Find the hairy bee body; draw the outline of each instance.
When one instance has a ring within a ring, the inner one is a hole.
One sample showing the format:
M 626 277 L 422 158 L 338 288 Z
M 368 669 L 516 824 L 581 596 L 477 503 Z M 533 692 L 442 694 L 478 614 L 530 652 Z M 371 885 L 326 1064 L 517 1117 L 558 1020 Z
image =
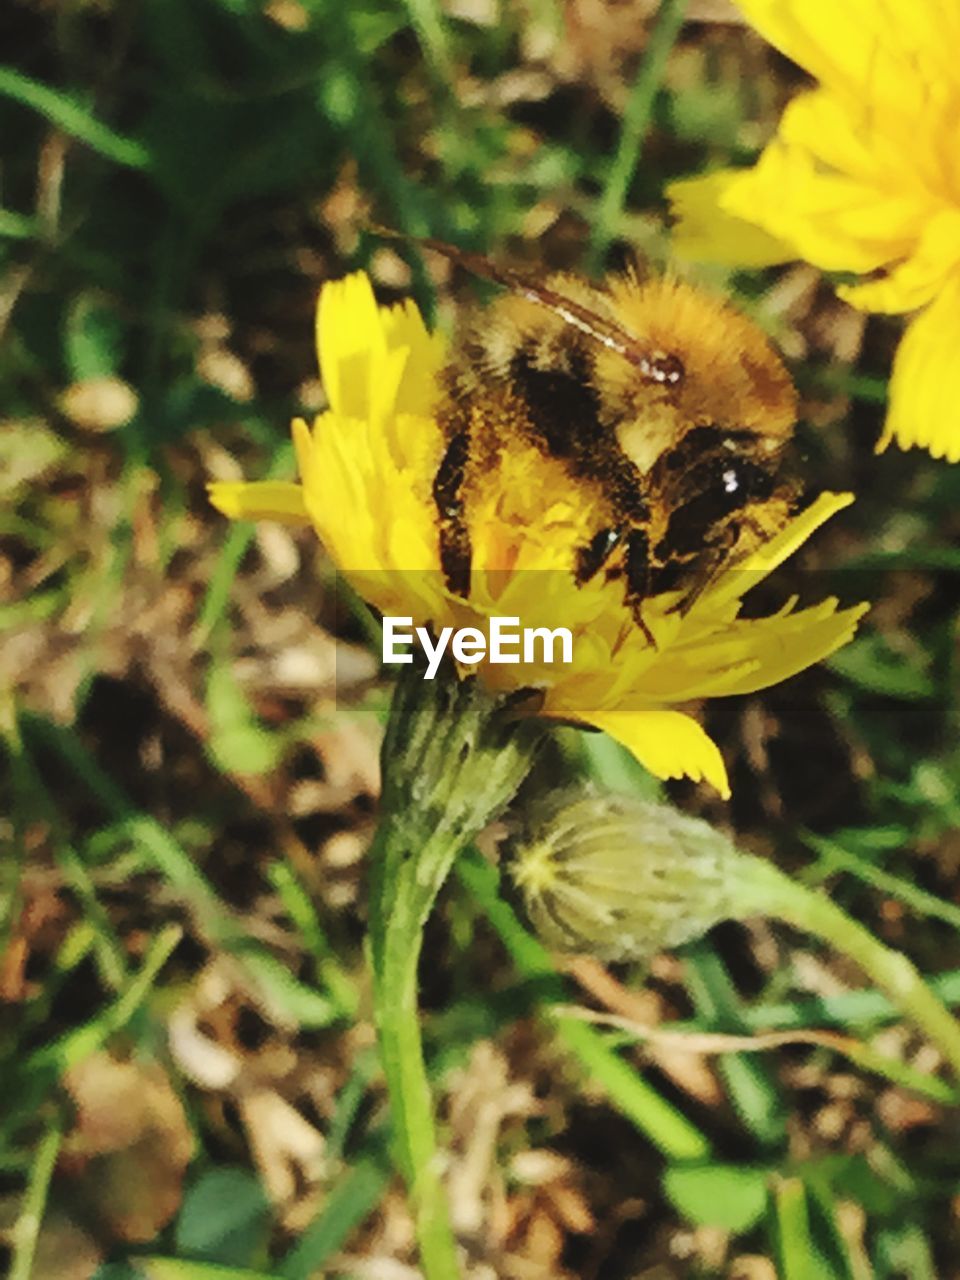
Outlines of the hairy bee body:
M 679 589 L 682 603 L 693 599 L 722 566 L 742 559 L 781 527 L 796 504 L 796 488 L 780 474 L 795 418 L 795 394 L 787 371 L 765 337 L 751 322 L 722 303 L 675 279 L 616 278 L 597 288 L 566 274 L 539 283 L 506 274 L 471 257 L 466 265 L 509 286 L 489 307 L 468 312 L 444 375 L 439 418 L 448 444 L 434 481 L 443 571 L 451 591 L 468 594 L 471 564 L 471 495 L 484 474 L 501 464 L 511 441 L 521 439 L 562 463 L 570 481 L 593 506 L 597 527 L 579 550 L 571 570 L 581 585 L 600 573 L 625 579 L 625 596 L 638 620 L 641 601 L 659 591 Z

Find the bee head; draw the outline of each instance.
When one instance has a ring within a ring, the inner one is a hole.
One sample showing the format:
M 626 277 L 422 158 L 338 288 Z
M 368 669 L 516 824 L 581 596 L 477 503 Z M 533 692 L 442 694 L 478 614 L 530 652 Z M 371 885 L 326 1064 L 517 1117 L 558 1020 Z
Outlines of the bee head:
M 618 436 L 622 448 L 643 472 L 650 472 L 664 452 L 677 447 L 689 432 L 709 427 L 734 443 L 728 451 L 734 457 L 748 434 L 757 440 L 753 452 L 774 462 L 791 435 L 796 415 L 796 395 L 788 372 L 761 330 L 750 320 L 714 297 L 672 277 L 640 281 L 634 275 L 613 280 L 608 286 L 613 316 L 646 354 L 646 365 L 639 366 L 605 352 L 598 355 L 598 379 L 615 389 L 620 401 Z M 741 479 L 732 474 L 725 483 L 740 488 Z M 742 483 L 751 483 L 745 473 Z

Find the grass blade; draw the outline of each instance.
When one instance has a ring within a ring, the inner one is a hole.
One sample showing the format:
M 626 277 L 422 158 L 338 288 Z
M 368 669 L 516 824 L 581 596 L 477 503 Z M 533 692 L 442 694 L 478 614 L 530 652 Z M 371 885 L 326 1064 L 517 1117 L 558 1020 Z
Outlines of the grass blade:
M 32 79 L 9 67 L 0 67 L 0 94 L 11 98 L 37 111 L 65 133 L 84 143 L 106 158 L 121 166 L 137 169 L 148 169 L 151 159 L 149 153 L 143 145 L 116 132 L 100 121 L 84 106 L 68 95 Z
M 389 1164 L 375 1155 L 358 1160 L 330 1194 L 322 1211 L 279 1265 L 277 1273 L 284 1280 L 307 1280 L 320 1272 L 332 1254 L 341 1248 L 355 1228 L 375 1209 L 392 1175 Z
M 50 1181 L 60 1148 L 62 1134 L 58 1124 L 51 1124 L 44 1135 L 37 1150 L 23 1202 L 22 1209 L 13 1231 L 14 1243 L 9 1280 L 30 1280 L 33 1270 L 33 1261 L 49 1190 Z
M 595 270 L 602 266 L 607 249 L 617 233 L 617 226 L 625 204 L 630 183 L 640 161 L 644 139 L 648 130 L 656 97 L 661 85 L 667 61 L 683 23 L 686 0 L 661 0 L 659 12 L 625 110 L 622 128 L 616 152 L 610 166 L 595 218 L 591 247 L 591 264 Z

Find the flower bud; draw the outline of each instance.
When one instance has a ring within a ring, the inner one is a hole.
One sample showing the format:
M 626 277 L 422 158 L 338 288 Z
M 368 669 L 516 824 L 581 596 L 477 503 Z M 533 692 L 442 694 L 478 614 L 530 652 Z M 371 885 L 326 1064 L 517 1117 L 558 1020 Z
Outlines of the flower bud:
M 697 938 L 721 920 L 740 914 L 734 906 L 741 857 L 729 840 L 703 821 L 683 814 L 666 805 L 641 801 L 620 795 L 574 790 L 560 793 L 532 813 L 528 828 L 515 844 L 512 876 L 524 899 L 529 917 L 541 939 L 554 949 L 587 953 L 608 961 L 644 958 Z

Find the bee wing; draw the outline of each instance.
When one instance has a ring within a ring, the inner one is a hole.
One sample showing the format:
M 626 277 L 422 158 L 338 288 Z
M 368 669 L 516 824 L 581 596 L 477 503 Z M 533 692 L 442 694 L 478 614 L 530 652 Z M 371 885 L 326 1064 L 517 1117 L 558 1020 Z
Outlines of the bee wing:
M 378 226 L 372 226 L 371 230 L 382 236 L 420 245 L 440 254 L 479 278 L 499 284 L 536 305 L 543 306 L 597 343 L 619 354 L 638 370 L 641 376 L 658 383 L 665 381 L 659 362 L 639 343 L 618 325 L 577 302 L 544 285 L 534 278 L 512 268 L 500 266 L 484 255 L 459 248 L 446 242 L 429 237 L 413 237 Z

